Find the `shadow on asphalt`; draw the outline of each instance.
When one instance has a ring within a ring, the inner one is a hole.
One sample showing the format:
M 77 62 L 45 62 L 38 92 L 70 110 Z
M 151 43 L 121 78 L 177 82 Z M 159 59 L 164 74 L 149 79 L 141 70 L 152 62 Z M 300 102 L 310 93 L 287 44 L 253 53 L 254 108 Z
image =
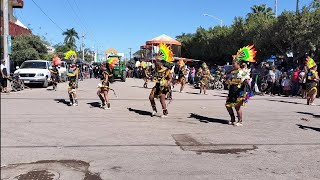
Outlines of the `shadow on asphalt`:
M 54 101 L 56 101 L 58 103 L 62 103 L 68 106 L 70 106 L 69 103 L 69 101 L 67 101 L 64 99 L 54 99 Z
M 217 123 L 224 124 L 228 124 L 229 122 L 228 120 L 213 118 L 211 118 L 207 117 L 192 113 L 190 113 L 190 117 L 188 118 L 193 118 L 198 120 L 203 123 Z
M 136 113 L 140 115 L 147 116 L 152 116 L 152 113 L 148 111 L 139 110 L 131 108 L 126 108 L 131 112 L 132 112 Z
M 320 132 L 320 128 L 312 127 L 308 126 L 304 126 L 300 124 L 295 124 L 301 129 L 306 130 L 310 129 L 315 131 Z
M 286 103 L 293 104 L 297 104 L 306 105 L 306 103 L 293 102 L 281 100 L 270 100 L 270 99 L 267 101 L 277 102 Z M 320 105 L 316 105 L 316 106 L 320 106 Z
M 146 88 L 142 86 L 130 86 L 132 87 L 145 89 L 153 89 L 148 87 Z
M 200 95 L 200 93 L 194 92 L 186 92 L 184 93 L 191 94 L 196 94 Z
M 300 114 L 310 115 L 316 118 L 320 118 L 320 117 L 319 113 L 318 115 L 313 113 L 305 112 L 296 112 Z
M 99 102 L 91 102 L 86 104 L 90 105 L 90 108 L 100 108 L 101 103 Z

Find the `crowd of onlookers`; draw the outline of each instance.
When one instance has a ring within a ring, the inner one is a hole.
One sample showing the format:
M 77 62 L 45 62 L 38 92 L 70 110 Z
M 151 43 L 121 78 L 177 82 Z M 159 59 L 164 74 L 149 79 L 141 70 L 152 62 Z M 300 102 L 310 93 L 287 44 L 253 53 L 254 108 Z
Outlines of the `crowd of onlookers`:
M 293 96 L 300 96 L 305 98 L 306 94 L 306 77 L 308 70 L 305 66 L 301 66 L 293 68 L 289 68 L 283 64 L 275 65 L 262 64 L 258 65 L 251 65 L 251 86 L 252 90 L 256 93 L 267 94 L 272 96 L 276 95 Z M 80 67 L 80 80 L 87 78 L 99 78 L 102 72 L 99 65 L 85 65 Z M 128 66 L 125 70 L 127 74 L 127 78 L 144 78 L 146 75 L 145 69 L 141 67 L 132 67 Z M 186 72 L 185 76 L 187 83 L 192 84 L 196 83 L 198 69 L 196 65 L 191 67 L 187 65 L 184 67 Z M 223 78 L 227 78 L 233 67 L 227 66 L 213 66 L 210 68 L 212 75 L 219 74 Z M 7 76 L 5 70 L 4 62 L 1 60 L 1 70 L 0 79 L 2 87 L 2 92 L 7 92 L 7 80 Z M 171 69 L 174 79 L 176 79 L 179 72 L 179 66 L 172 66 Z M 154 73 L 154 67 L 150 66 L 146 68 L 150 79 Z
M 285 62 L 277 65 L 272 65 L 265 63 L 266 64 L 251 65 L 251 84 L 252 90 L 257 94 L 267 94 L 273 96 L 277 95 L 290 96 L 300 96 L 304 98 L 306 97 L 306 78 L 308 70 L 305 66 L 288 67 Z M 231 65 L 226 66 L 211 66 L 210 70 L 213 76 L 217 74 L 221 75 L 223 78 L 227 78 L 232 69 Z M 137 67 L 133 68 L 127 67 L 126 69 L 128 78 L 144 78 L 145 76 L 144 69 L 141 67 Z M 193 66 L 191 67 L 186 65 L 185 69 L 187 72 L 185 76 L 189 84 L 195 83 L 197 76 L 198 66 Z M 173 65 L 172 70 L 173 77 L 175 78 L 179 71 L 179 67 Z M 152 77 L 154 69 L 153 67 L 148 67 L 147 70 Z

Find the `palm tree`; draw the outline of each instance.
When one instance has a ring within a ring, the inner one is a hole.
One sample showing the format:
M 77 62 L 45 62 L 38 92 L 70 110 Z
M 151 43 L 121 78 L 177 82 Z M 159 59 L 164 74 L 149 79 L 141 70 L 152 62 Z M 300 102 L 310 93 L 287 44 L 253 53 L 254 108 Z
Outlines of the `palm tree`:
M 263 5 L 255 5 L 252 7 L 251 8 L 252 12 L 248 14 L 248 17 L 257 16 L 263 16 L 267 18 L 273 18 L 275 15 L 272 9 L 272 8 L 266 6 L 266 4 L 261 4 Z
M 311 2 L 311 7 L 316 9 L 320 8 L 320 0 L 313 0 L 312 4 Z
M 76 38 L 79 39 L 78 33 L 76 32 L 74 28 L 70 29 L 68 29 L 64 32 L 61 34 L 65 36 L 64 42 L 69 48 L 76 49 Z

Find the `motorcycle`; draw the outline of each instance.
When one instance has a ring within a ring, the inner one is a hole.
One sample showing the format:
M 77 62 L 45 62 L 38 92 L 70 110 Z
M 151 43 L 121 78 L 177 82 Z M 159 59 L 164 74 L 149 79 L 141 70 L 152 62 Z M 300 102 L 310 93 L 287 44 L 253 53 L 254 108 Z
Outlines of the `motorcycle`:
M 19 75 L 17 74 L 13 74 L 12 78 L 8 78 L 8 79 L 11 83 L 12 92 L 13 91 L 15 92 L 20 91 L 25 89 L 25 87 L 24 82 L 21 80 Z

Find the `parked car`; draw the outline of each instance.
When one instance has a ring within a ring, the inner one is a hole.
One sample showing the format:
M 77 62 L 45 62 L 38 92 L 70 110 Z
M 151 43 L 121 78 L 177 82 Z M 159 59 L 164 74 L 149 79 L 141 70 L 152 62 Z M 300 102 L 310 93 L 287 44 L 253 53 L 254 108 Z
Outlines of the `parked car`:
M 67 80 L 67 63 L 63 61 L 62 61 L 60 66 L 59 69 L 59 73 L 60 79 L 62 82 L 66 82 Z
M 28 60 L 24 62 L 23 62 L 20 67 L 17 67 L 17 69 L 14 73 L 14 74 L 19 75 L 20 79 L 26 84 L 41 84 L 44 88 L 48 87 L 48 86 L 51 81 L 51 74 L 49 69 L 51 65 L 51 62 L 43 60 Z

